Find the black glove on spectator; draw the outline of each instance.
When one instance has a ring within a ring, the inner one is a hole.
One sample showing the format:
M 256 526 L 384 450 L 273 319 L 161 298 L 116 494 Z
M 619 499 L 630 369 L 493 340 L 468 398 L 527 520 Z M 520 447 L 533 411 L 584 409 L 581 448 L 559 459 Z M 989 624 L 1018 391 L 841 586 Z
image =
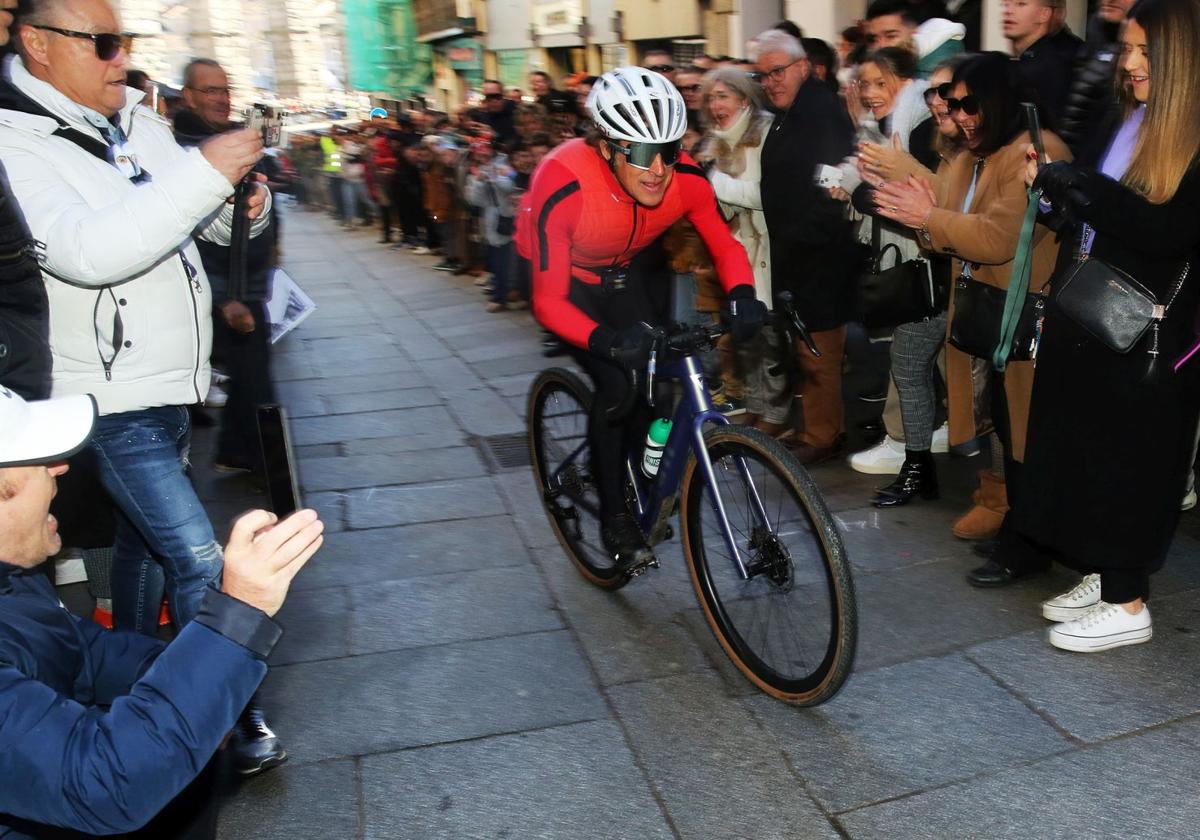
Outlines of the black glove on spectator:
M 737 343 L 747 342 L 755 337 L 765 325 L 768 310 L 765 304 L 756 298 L 754 288 L 747 284 L 737 285 L 729 294 L 730 330 L 733 341 Z
M 595 328 L 589 337 L 589 350 L 603 358 L 609 358 L 628 368 L 639 368 L 646 365 L 654 340 L 654 329 L 643 321 L 633 326 L 616 331 L 602 326 Z
M 1040 189 L 1044 198 L 1059 209 L 1068 210 L 1087 207 L 1090 203 L 1090 198 L 1086 195 L 1087 175 L 1083 170 L 1073 164 L 1063 161 L 1056 161 L 1041 167 L 1032 186 L 1035 191 Z

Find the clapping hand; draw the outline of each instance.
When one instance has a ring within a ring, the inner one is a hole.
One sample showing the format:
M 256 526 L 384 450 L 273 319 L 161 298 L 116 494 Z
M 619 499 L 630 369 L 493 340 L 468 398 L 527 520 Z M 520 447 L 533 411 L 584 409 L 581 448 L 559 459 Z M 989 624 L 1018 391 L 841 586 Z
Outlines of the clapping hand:
M 910 175 L 905 181 L 883 183 L 876 188 L 874 198 L 880 216 L 897 222 L 913 229 L 920 229 L 926 225 L 933 210 L 937 205 L 936 197 L 928 180 Z

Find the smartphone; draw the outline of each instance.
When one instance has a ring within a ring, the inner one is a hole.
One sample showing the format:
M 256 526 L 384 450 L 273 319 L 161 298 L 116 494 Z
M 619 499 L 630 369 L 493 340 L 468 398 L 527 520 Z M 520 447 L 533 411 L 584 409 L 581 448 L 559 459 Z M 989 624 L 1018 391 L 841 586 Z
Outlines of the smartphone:
M 264 467 L 272 511 L 282 520 L 300 507 L 300 496 L 295 467 L 295 463 L 285 409 L 280 404 L 264 404 L 257 408 L 257 420 Z
M 819 164 L 814 173 L 814 183 L 819 187 L 826 189 L 834 187 L 841 187 L 844 175 L 841 169 L 836 167 L 823 164 Z
M 1024 110 L 1028 130 L 1037 155 L 1038 167 L 1046 165 L 1049 161 L 1046 154 L 1043 140 L 1037 106 L 1033 103 L 1025 102 L 1021 104 Z
M 279 146 L 281 141 L 284 110 L 271 106 L 257 104 L 247 107 L 244 114 L 244 123 L 247 128 L 260 132 L 262 139 L 263 147 L 268 148 Z

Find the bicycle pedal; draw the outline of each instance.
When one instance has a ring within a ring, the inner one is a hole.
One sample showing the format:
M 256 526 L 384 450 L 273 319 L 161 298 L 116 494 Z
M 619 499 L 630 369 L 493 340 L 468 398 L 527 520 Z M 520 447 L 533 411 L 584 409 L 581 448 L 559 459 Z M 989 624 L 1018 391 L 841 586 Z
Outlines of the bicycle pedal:
M 659 561 L 655 555 L 651 554 L 647 557 L 636 561 L 624 570 L 627 578 L 632 579 L 640 576 L 645 573 L 648 569 L 661 567 Z

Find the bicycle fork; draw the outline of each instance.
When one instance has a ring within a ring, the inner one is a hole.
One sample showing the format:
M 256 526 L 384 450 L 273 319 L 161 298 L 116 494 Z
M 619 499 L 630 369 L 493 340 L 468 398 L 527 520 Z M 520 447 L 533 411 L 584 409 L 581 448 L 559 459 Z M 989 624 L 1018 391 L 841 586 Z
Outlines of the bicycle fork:
M 750 580 L 751 574 L 740 550 L 718 484 L 715 468 L 708 454 L 704 437 L 705 425 L 708 421 L 726 425 L 730 421 L 712 408 L 704 378 L 694 358 L 689 357 L 683 361 L 688 374 L 682 379 L 688 384 L 689 392 L 688 396 L 693 405 L 691 434 L 695 456 L 711 492 L 712 506 L 727 546 L 732 553 L 742 580 Z M 761 527 L 768 528 L 769 522 L 765 509 L 744 458 L 735 457 L 737 469 L 748 491 L 752 507 Z

